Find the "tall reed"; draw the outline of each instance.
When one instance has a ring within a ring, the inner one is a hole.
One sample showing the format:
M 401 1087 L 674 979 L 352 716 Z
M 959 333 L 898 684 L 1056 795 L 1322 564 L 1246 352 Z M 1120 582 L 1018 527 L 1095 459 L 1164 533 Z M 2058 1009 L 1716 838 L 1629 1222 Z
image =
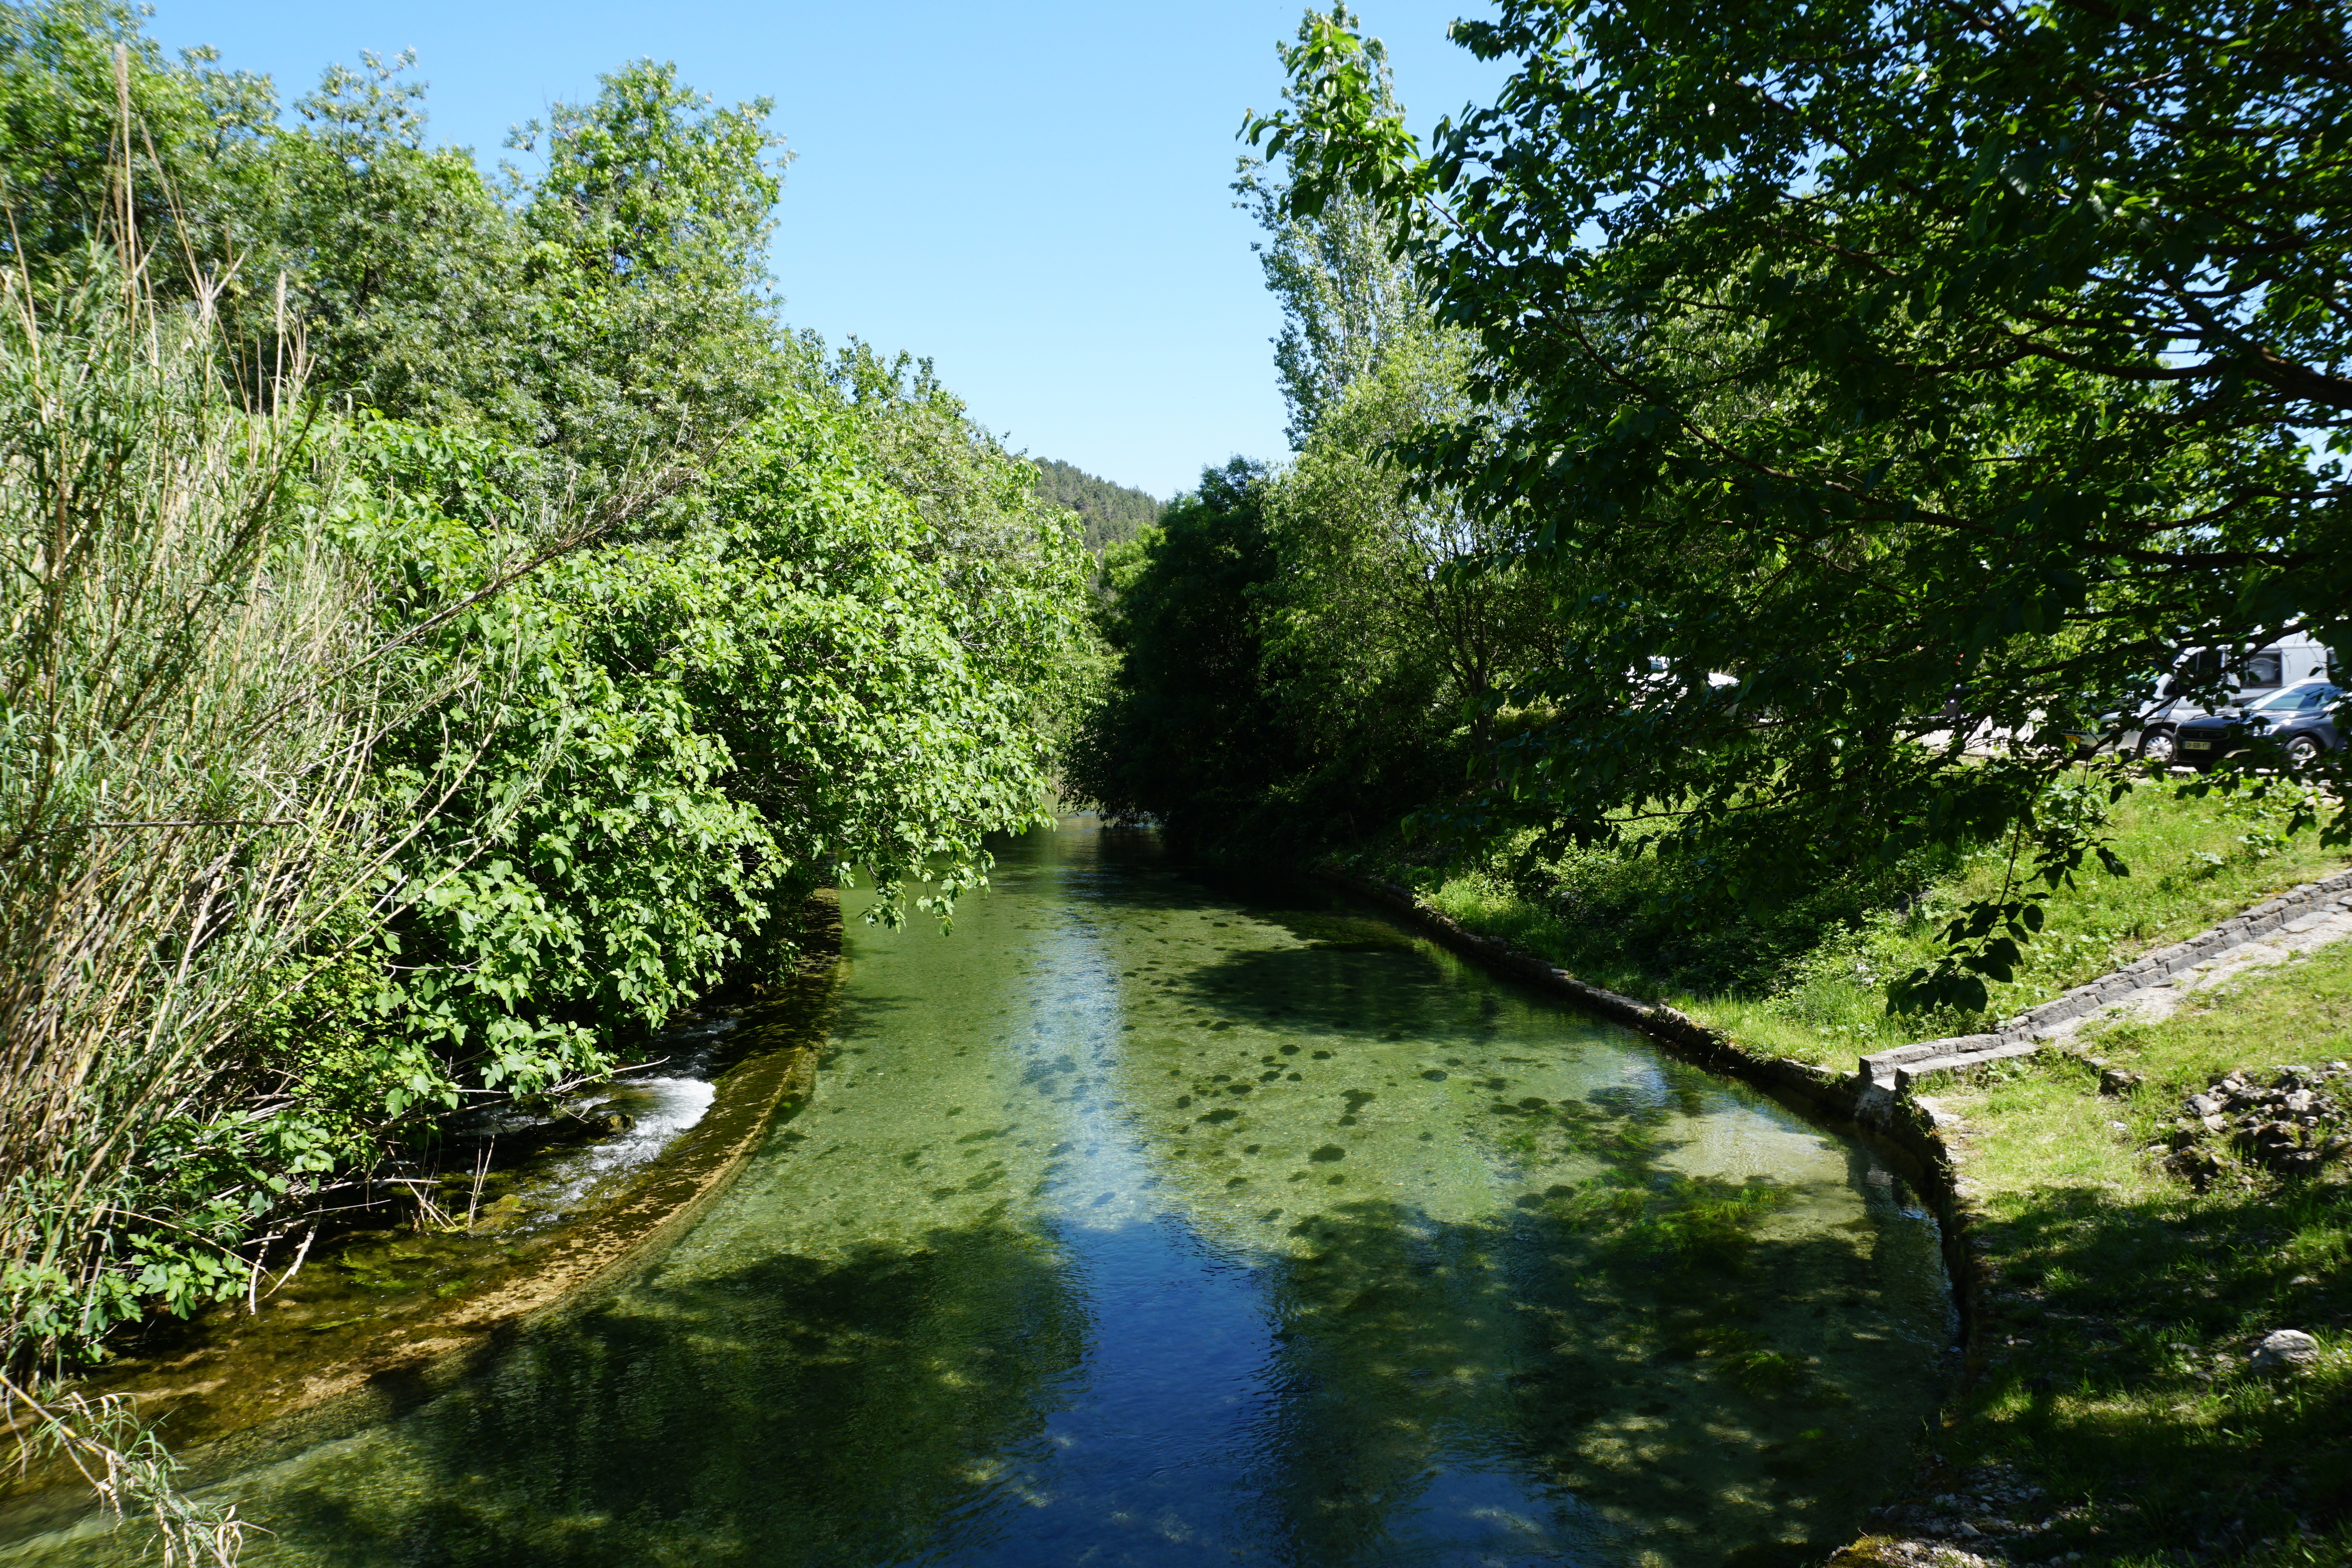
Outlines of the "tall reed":
M 240 1024 L 301 968 L 291 961 L 330 919 L 379 893 L 385 853 L 404 826 L 370 778 L 370 756 L 398 670 L 367 655 L 382 640 L 367 582 L 331 537 L 332 464 L 307 424 L 294 366 L 265 410 L 240 406 L 215 369 L 215 325 L 206 308 L 159 306 L 116 251 L 95 247 L 78 283 L 0 275 L 0 1389 L 20 1437 L 101 1467 L 101 1494 L 152 1515 L 168 1561 L 233 1558 L 236 1522 L 178 1500 L 155 1445 L 114 1443 L 122 1418 L 39 1390 L 116 1322 L 139 1315 L 156 1291 L 154 1238 L 177 1233 L 201 1272 L 242 1270 L 235 1240 L 194 1233 L 142 1199 L 155 1186 L 143 1163 L 163 1128 L 229 1111 L 231 1082 L 252 1069 L 231 1046 Z
M 205 312 L 156 308 L 114 267 L 98 264 L 83 284 L 42 299 L 24 276 L 7 277 L 0 308 L 0 1251 L 8 1363 L 48 1362 L 127 1312 L 136 1288 L 120 1245 L 139 1219 L 129 1180 L 149 1134 L 167 1118 L 190 1115 L 224 1064 L 215 1048 L 291 954 L 363 883 L 375 861 L 367 765 L 379 688 L 350 675 L 372 636 L 365 588 L 328 538 L 298 398 L 278 398 L 273 413 L 238 408 L 215 373 Z
M 242 1525 L 177 1494 L 171 1458 L 119 1403 L 86 1403 L 59 1382 L 116 1325 L 169 1305 L 254 1292 L 273 1234 L 333 1179 L 250 1158 L 226 1189 L 173 1172 L 174 1150 L 255 1147 L 306 1092 L 293 993 L 382 932 L 387 915 L 457 873 L 449 844 L 411 876 L 398 860 L 505 732 L 528 639 L 478 612 L 541 566 L 657 507 L 683 479 L 668 468 L 633 476 L 587 501 L 565 489 L 532 498 L 535 514 L 478 524 L 463 570 L 408 572 L 404 537 L 345 535 L 354 519 L 389 515 L 359 503 L 336 444 L 347 432 L 305 395 L 300 323 L 288 316 L 282 279 L 275 330 L 231 355 L 196 259 L 142 250 L 130 184 L 134 140 L 129 54 L 117 48 L 114 188 L 80 264 L 34 271 L 2 225 L 0 315 L 0 1430 L 72 1461 L 115 1509 L 151 1519 L 166 1562 L 233 1562 Z M 528 754 L 470 813 L 461 849 L 492 842 L 538 776 Z M 368 1106 L 365 1082 L 352 1103 L 328 1107 L 380 1140 L 399 1111 Z M 152 280 L 167 265 L 189 274 L 166 299 Z M 401 737 L 399 765 L 377 766 L 380 740 Z M 562 737 L 533 739 L 542 771 Z

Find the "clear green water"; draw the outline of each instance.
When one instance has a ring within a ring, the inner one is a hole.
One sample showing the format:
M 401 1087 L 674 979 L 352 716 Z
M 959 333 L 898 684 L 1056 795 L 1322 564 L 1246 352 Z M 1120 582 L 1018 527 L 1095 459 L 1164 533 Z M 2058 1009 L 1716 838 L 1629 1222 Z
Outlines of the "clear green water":
M 1934 1223 L 1871 1155 L 1619 1031 L 1500 983 L 1378 920 L 1336 905 L 1251 903 L 1177 875 L 1143 835 L 1104 832 L 1084 818 L 1006 847 L 995 893 L 965 906 L 951 936 L 851 925 L 839 1026 L 813 1106 L 778 1132 L 736 1188 L 658 1264 L 590 1312 L 521 1338 L 488 1372 L 397 1420 L 236 1478 L 221 1489 L 269 1530 L 247 1561 L 288 1564 L 1799 1564 L 1846 1539 L 1934 1406 L 1951 1323 Z M 129 1532 L 20 1543 L 14 1561 L 130 1561 Z

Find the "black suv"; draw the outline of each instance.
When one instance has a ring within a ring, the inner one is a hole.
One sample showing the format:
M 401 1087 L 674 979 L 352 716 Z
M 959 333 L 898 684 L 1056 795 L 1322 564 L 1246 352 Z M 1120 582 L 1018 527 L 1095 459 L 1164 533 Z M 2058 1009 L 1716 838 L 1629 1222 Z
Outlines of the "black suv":
M 2346 696 L 2344 689 L 2323 681 L 2309 681 L 2284 689 L 2241 710 L 2191 719 L 2179 726 L 2177 732 L 2178 760 L 2204 770 L 2224 757 L 2260 742 L 2275 747 L 2287 766 L 2299 769 L 2345 744 L 2335 723 L 2336 706 Z

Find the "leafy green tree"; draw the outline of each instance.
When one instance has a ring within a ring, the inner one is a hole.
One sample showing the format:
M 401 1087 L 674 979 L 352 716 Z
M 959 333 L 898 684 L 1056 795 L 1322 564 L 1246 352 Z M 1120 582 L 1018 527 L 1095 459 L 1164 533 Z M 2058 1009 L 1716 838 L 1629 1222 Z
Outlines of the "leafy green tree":
M 706 992 L 746 952 L 787 949 L 784 916 L 817 886 L 872 877 L 893 910 L 917 878 L 935 886 L 921 902 L 938 910 L 986 874 L 985 836 L 1038 821 L 1051 746 L 1043 664 L 1076 632 L 1083 592 L 1069 530 L 1033 500 L 1017 460 L 1003 456 L 1002 485 L 1052 531 L 1031 543 L 1054 567 L 1024 576 L 995 560 L 983 589 L 964 582 L 973 554 L 943 552 L 916 498 L 888 481 L 870 420 L 839 397 L 795 395 L 717 453 L 689 524 L 650 538 L 623 534 L 555 559 L 437 632 L 455 657 L 480 645 L 505 650 L 511 667 L 486 748 L 403 861 L 405 893 L 387 930 L 395 977 L 381 1004 L 444 1065 L 425 1091 L 447 1105 L 470 1088 L 530 1092 L 596 1071 Z M 366 530 L 436 579 L 424 597 L 462 603 L 527 543 L 499 544 L 500 520 L 524 509 L 506 476 L 531 466 L 488 442 L 380 423 L 371 426 L 399 514 L 372 513 Z M 386 750 L 392 771 L 446 769 L 447 714 L 425 714 Z
M 1267 801 L 1300 767 L 1265 666 L 1265 598 L 1281 571 L 1265 517 L 1267 475 L 1264 465 L 1237 456 L 1221 468 L 1204 469 L 1198 490 L 1170 502 L 1159 528 L 1109 558 L 1112 595 L 1103 627 L 1118 660 L 1112 688 L 1081 725 L 1066 773 L 1069 789 L 1113 816 L 1158 819 L 1173 841 L 1190 847 L 1249 842 L 1264 824 Z
M 2025 832 L 2027 876 L 1956 923 L 1954 957 L 1909 982 L 1906 1002 L 1978 1005 L 2039 922 L 2038 895 L 2098 852 L 2097 814 L 2044 809 L 2049 781 L 2103 712 L 2147 692 L 2169 647 L 2252 644 L 2295 625 L 2336 642 L 2352 619 L 2341 460 L 2315 455 L 2307 433 L 2335 451 L 2347 420 L 2346 320 L 2333 296 L 2349 242 L 2342 135 L 2352 63 L 2341 14 L 2297 5 L 2231 6 L 2204 0 L 1977 12 L 1916 5 L 1506 4 L 1492 22 L 1457 24 L 1457 39 L 1517 71 L 1496 102 L 1442 128 L 1425 154 L 1386 106 L 1378 58 L 1337 16 L 1314 16 L 1291 53 L 1292 107 L 1255 128 L 1294 172 L 1287 210 L 1306 219 L 1333 201 L 1370 202 L 1391 225 L 1442 318 L 1479 338 L 1481 414 L 1416 444 L 1413 469 L 1481 510 L 1526 517 L 1518 556 L 1573 575 L 1559 663 L 1529 688 L 1559 721 L 1506 747 L 1509 789 L 1471 823 L 1703 855 L 1723 896 L 1765 902 L 1830 862 L 1895 862 L 1916 846 Z
M 677 82 L 675 67 L 641 60 L 601 79 L 598 96 L 523 128 L 516 145 L 547 159 L 536 180 L 514 174 L 502 200 L 464 149 L 426 145 L 422 84 L 404 78 L 408 57 L 331 68 L 285 125 L 267 78 L 215 68 L 205 54 L 167 61 L 129 7 L 96 0 L 0 6 L 0 177 L 16 235 L 0 242 L 37 276 L 80 256 L 123 201 L 151 281 L 164 298 L 201 298 L 224 316 L 232 371 L 254 395 L 300 361 L 309 390 L 402 418 L 466 423 L 566 454 L 592 488 L 725 438 L 757 416 L 788 377 L 793 354 L 780 351 L 764 260 L 784 160 L 763 99 L 720 110 Z M 128 103 L 135 133 L 125 135 L 119 100 Z
M 964 403 L 939 382 L 930 363 L 902 353 L 889 361 L 854 338 L 825 368 L 817 383 L 854 412 L 878 476 L 914 505 L 922 528 L 916 553 L 940 575 L 960 601 L 958 641 L 988 668 L 1034 695 L 1036 719 L 1047 728 L 1059 728 L 1076 698 L 1070 681 L 1086 660 L 1083 630 L 1067 613 L 1085 586 L 1084 535 L 1072 517 L 1037 492 L 1034 469 L 969 417 Z
M 1352 382 L 1376 369 L 1394 343 L 1430 335 L 1434 326 L 1421 281 L 1398 251 L 1398 231 L 1375 201 L 1343 189 L 1331 193 L 1310 210 L 1291 201 L 1290 184 L 1277 168 L 1244 156 L 1234 186 L 1241 205 L 1258 220 L 1268 238 L 1254 243 L 1268 288 L 1282 308 L 1285 324 L 1274 341 L 1276 373 L 1290 416 L 1287 433 L 1294 449 L 1304 448 L 1323 416 Z M 1377 38 L 1363 40 L 1363 63 L 1374 111 L 1387 118 L 1402 117 L 1384 47 Z M 1331 26 L 1352 26 L 1356 20 L 1342 5 L 1332 13 Z M 1300 31 L 1303 44 L 1317 23 L 1312 14 Z
M 252 223 L 259 232 L 244 268 L 232 333 L 257 385 L 298 354 L 307 359 L 311 389 L 398 418 L 467 423 L 530 433 L 543 423 L 542 401 L 527 378 L 538 303 L 523 286 L 525 235 L 462 148 L 426 146 L 422 82 L 401 79 L 411 56 L 388 62 L 362 54 L 362 69 L 330 67 L 318 88 L 297 103 L 299 122 L 270 138 L 266 161 L 271 202 Z M 272 280 L 283 276 L 289 289 L 281 299 Z
M 1301 858 L 1322 847 L 1382 833 L 1416 809 L 1452 806 L 1464 788 L 1465 764 L 1488 749 L 1507 698 L 1549 640 L 1549 580 L 1492 555 L 1511 530 L 1463 506 L 1452 488 L 1418 485 L 1393 459 L 1397 443 L 1464 418 L 1472 340 L 1432 318 L 1412 267 L 1391 254 L 1395 230 L 1369 202 L 1337 200 L 1305 216 L 1288 213 L 1283 171 L 1244 159 L 1234 188 L 1268 229 L 1261 263 L 1286 320 L 1275 351 L 1298 455 L 1284 469 L 1211 471 L 1198 494 L 1176 502 L 1134 552 L 1111 554 L 1109 636 L 1119 653 L 1075 776 L 1082 789 L 1111 809 L 1160 818 L 1182 842 L 1220 854 Z M 1375 43 L 1365 50 L 1377 100 L 1393 110 L 1384 60 Z
M 1487 762 L 1499 712 L 1526 676 L 1542 665 L 1553 633 L 1551 578 L 1512 561 L 1488 559 L 1513 541 L 1510 527 L 1468 508 L 1453 491 L 1415 488 L 1391 455 L 1397 444 L 1462 417 L 1468 347 L 1457 335 L 1401 330 L 1372 366 L 1349 381 L 1322 413 L 1297 461 L 1272 484 L 1267 506 L 1276 549 L 1285 567 L 1279 598 L 1269 605 L 1271 643 L 1299 671 L 1284 697 L 1290 722 L 1327 737 L 1322 749 L 1366 781 L 1370 831 L 1414 808 L 1449 800 L 1460 791 L 1465 763 Z
M 18 1010 L 69 1022 L 70 1050 L 7 1023 L 0 1095 L 46 1165 L 6 1191 L 3 1375 L 26 1356 L 83 1354 L 112 1322 L 245 1290 L 271 1243 L 469 1097 L 541 1094 L 598 1077 L 725 975 L 787 950 L 797 903 L 822 883 L 878 881 L 887 915 L 949 904 L 987 873 L 986 835 L 1037 822 L 1087 654 L 1086 559 L 1074 521 L 929 373 L 781 332 L 763 275 L 778 166 L 762 102 L 714 110 L 664 67 L 639 62 L 525 138 L 549 156 L 545 176 L 493 189 L 465 152 L 426 145 L 421 93 L 396 60 L 331 71 L 284 123 L 266 82 L 157 52 L 127 9 L 65 1 L 0 10 L 10 382 L 22 409 L 0 501 L 42 531 L 86 516 L 81 556 L 48 546 L 17 561 L 16 693 L 0 703 L 0 730 L 138 820 L 102 822 L 39 768 L 0 770 L 24 799 L 5 829 Z M 179 954 L 196 985 L 154 985 L 157 955 Z M 101 678 L 109 657 L 147 661 L 128 683 Z
M 48 0 L 45 3 L 0 5 L 0 199 L 8 221 L 0 225 L 0 256 L 34 280 L 79 279 L 100 225 L 124 227 L 154 255 L 144 281 L 163 298 L 182 299 L 238 287 L 235 263 L 254 240 L 247 214 L 268 209 L 266 152 L 276 122 L 277 102 L 266 77 L 218 68 L 201 50 L 174 65 L 140 29 L 140 13 L 114 0 Z M 127 131 L 120 108 L 126 101 L 136 133 Z
M 674 65 L 641 60 L 602 78 L 598 98 L 585 105 L 556 104 L 546 121 L 523 126 L 516 146 L 528 152 L 544 146 L 549 166 L 530 186 L 521 219 L 530 246 L 526 276 L 541 312 L 530 379 L 540 388 L 545 440 L 610 466 L 625 466 L 650 452 L 714 443 L 755 416 L 782 374 L 767 295 L 765 256 L 784 160 L 765 120 L 773 105 L 766 98 L 721 110 L 678 82 Z

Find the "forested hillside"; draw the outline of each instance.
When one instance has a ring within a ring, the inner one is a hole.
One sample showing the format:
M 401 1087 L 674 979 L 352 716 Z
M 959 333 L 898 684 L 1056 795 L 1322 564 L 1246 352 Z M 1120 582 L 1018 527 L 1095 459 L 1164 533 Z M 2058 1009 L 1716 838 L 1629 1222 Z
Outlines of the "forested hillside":
M 786 330 L 766 283 L 767 242 L 785 161 L 764 101 L 717 106 L 648 60 L 623 66 L 520 137 L 538 172 L 500 188 L 467 151 L 436 144 L 401 61 L 335 68 L 290 105 L 231 64 L 166 58 L 126 5 L 61 2 L 0 8 L 0 166 L 11 220 L 0 240 L 0 1261 L 7 1378 L 71 1364 L 118 1322 L 238 1294 L 333 1212 L 387 1191 L 452 1113 L 593 1083 L 730 977 L 755 980 L 789 958 L 802 904 L 820 884 L 877 883 L 894 917 L 919 873 L 930 908 L 986 875 L 985 835 L 1041 820 L 1051 752 L 1087 641 L 1081 529 L 925 371 Z
M 1083 519 L 1086 547 L 1098 554 L 1111 545 L 1126 542 L 1159 518 L 1162 504 L 1145 492 L 1101 479 L 1064 462 L 1033 457 L 1040 493 L 1054 504 L 1074 509 Z

